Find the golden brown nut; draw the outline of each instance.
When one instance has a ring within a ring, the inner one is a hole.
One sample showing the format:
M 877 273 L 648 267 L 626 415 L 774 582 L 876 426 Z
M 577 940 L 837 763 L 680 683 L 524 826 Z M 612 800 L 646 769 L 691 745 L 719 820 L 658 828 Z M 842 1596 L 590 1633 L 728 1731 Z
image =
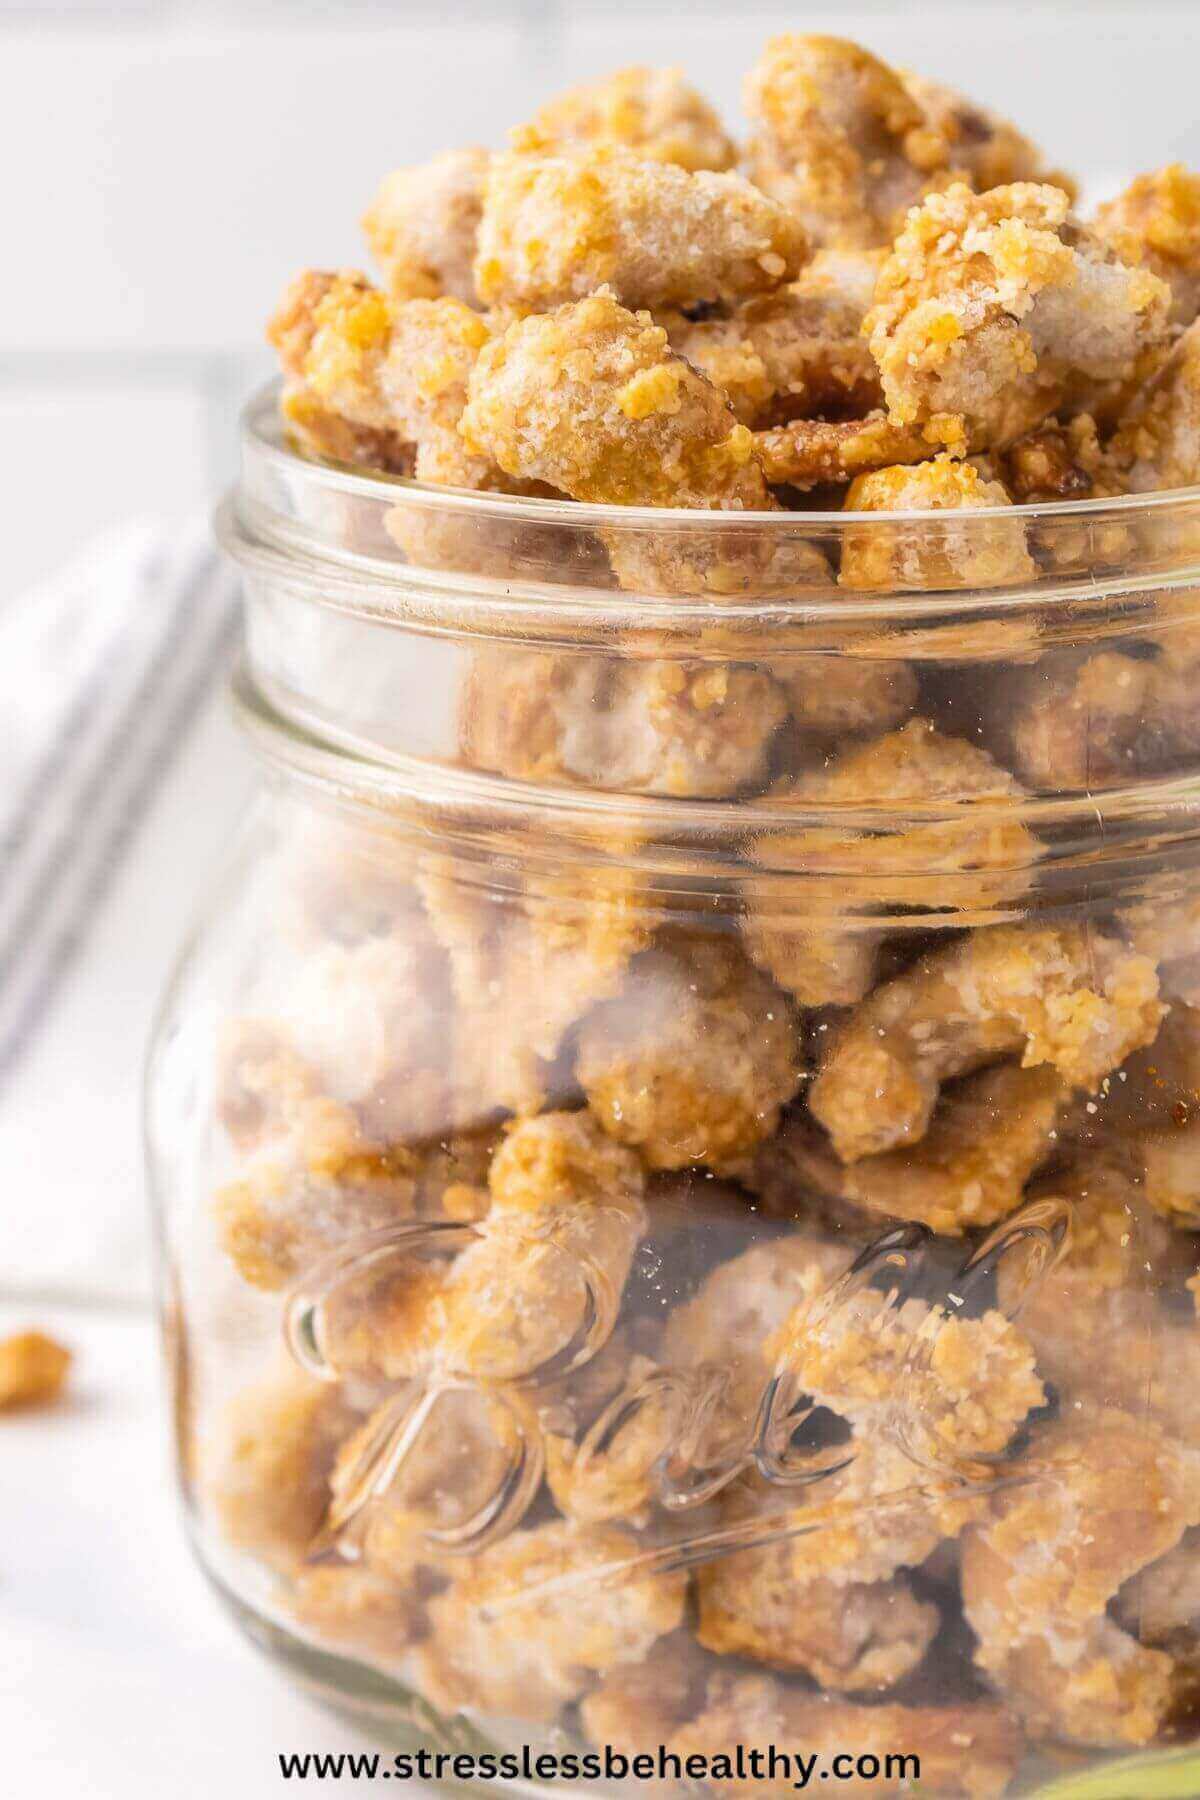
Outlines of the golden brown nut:
M 1002 754 L 1033 787 L 1055 792 L 1115 785 L 1164 768 L 1191 748 L 1196 734 L 1193 684 L 1166 662 L 1133 657 L 1119 651 L 1081 652 L 1058 650 L 1031 667 L 1002 673 L 989 698 L 988 714 Z
M 910 664 L 895 659 L 853 654 L 849 648 L 824 655 L 811 653 L 774 660 L 769 666 L 772 677 L 784 690 L 790 702 L 794 726 L 810 746 L 828 748 L 845 740 L 885 733 L 911 713 L 918 694 L 916 671 Z
M 1042 152 L 1011 123 L 945 85 L 909 70 L 900 70 L 901 81 L 922 109 L 927 128 L 945 143 L 944 162 L 967 177 L 978 192 L 1020 181 L 1047 181 L 1064 189 L 1074 199 L 1075 183 L 1062 173 L 1046 173 Z
M 384 428 L 373 428 L 350 421 L 321 404 L 313 392 L 303 384 L 289 382 L 285 386 L 279 407 L 291 440 L 308 455 L 339 463 L 409 477 L 414 473 L 416 448 L 403 434 Z
M 717 1266 L 693 1297 L 676 1307 L 668 1317 L 660 1356 L 664 1366 L 694 1369 L 706 1364 L 723 1370 L 728 1377 L 730 1410 L 748 1426 L 754 1419 L 769 1371 L 764 1345 L 804 1300 L 816 1296 L 846 1271 L 855 1250 L 805 1232 L 794 1232 L 784 1237 L 757 1244 Z
M 679 1627 L 687 1582 L 683 1574 L 639 1573 L 637 1542 L 611 1527 L 585 1527 L 558 1521 L 514 1535 L 477 1555 L 448 1590 L 430 1603 L 431 1638 L 416 1653 L 416 1679 L 428 1702 L 449 1714 L 467 1706 L 525 1721 L 550 1721 L 594 1684 L 595 1676 L 642 1661 L 658 1639 Z
M 523 890 L 506 894 L 497 883 L 479 885 L 469 870 L 447 859 L 430 857 L 419 879 L 434 935 L 449 954 L 454 1003 L 450 1018 L 455 1080 L 455 1116 L 462 1128 L 484 1129 L 498 1111 L 535 1112 L 554 1098 L 574 1098 L 577 1092 L 564 1056 L 570 1030 L 598 1002 L 618 993 L 632 958 L 648 944 L 655 917 L 637 870 L 617 861 L 588 863 L 525 881 Z M 626 847 L 620 844 L 602 846 L 611 858 Z
M 57 1399 L 63 1388 L 73 1359 L 72 1352 L 55 1339 L 40 1331 L 28 1330 L 10 1336 L 0 1341 L 0 1408 L 48 1405 Z
M 675 307 L 768 291 L 796 274 L 808 250 L 799 222 L 738 175 L 705 171 L 690 173 L 674 164 L 645 160 L 620 147 L 598 146 L 551 155 L 510 154 L 494 158 L 488 176 L 474 272 L 477 291 L 485 304 L 527 312 L 543 311 L 608 287 L 622 303 L 631 307 Z
M 848 925 L 847 915 L 929 903 L 931 874 L 948 878 L 937 884 L 936 905 L 971 909 L 1016 896 L 1026 886 L 1037 851 L 1033 837 L 1019 819 L 1021 788 L 986 752 L 961 739 L 943 736 L 927 720 L 915 719 L 897 730 L 830 760 L 825 766 L 778 785 L 774 792 L 816 810 L 852 807 L 887 809 L 942 804 L 959 816 L 919 824 L 897 816 L 892 830 L 872 833 L 832 825 L 775 833 L 755 846 L 751 855 L 774 872 L 772 880 L 746 884 L 742 930 L 752 957 L 803 1005 L 852 1004 L 870 990 L 878 961 L 878 936 L 864 922 Z M 820 912 L 839 923 L 820 923 Z
M 452 1260 L 417 1262 L 411 1255 L 380 1267 L 327 1299 L 320 1330 L 325 1359 L 340 1370 L 362 1370 L 393 1380 L 439 1373 L 502 1380 L 532 1375 L 569 1347 L 582 1329 L 609 1335 L 636 1246 L 645 1229 L 644 1178 L 636 1157 L 603 1133 L 589 1113 L 546 1113 L 515 1125 L 493 1157 L 489 1173 L 490 1209 L 474 1228 L 473 1239 Z
M 515 323 L 487 347 L 474 370 L 462 430 L 469 447 L 494 459 L 512 477 L 541 480 L 581 501 L 622 505 L 764 508 L 770 503 L 746 430 L 735 421 L 720 394 L 668 346 L 667 334 L 644 314 L 630 313 L 610 292 L 600 294 Z
M 593 1110 L 617 1140 L 637 1147 L 649 1168 L 672 1169 L 699 1162 L 717 1170 L 731 1166 L 775 1129 L 781 1107 L 795 1091 L 800 1079 L 799 1049 L 788 1003 L 776 987 L 754 969 L 732 938 L 690 936 L 660 943 L 633 963 L 625 990 L 586 1019 L 579 1036 L 577 1075 Z
M 221 1110 L 223 1122 L 245 1158 L 215 1196 L 214 1211 L 221 1243 L 246 1281 L 268 1290 L 282 1287 L 349 1239 L 408 1218 L 473 1217 L 485 1204 L 481 1192 L 496 1134 L 452 1134 L 453 1101 L 444 1073 L 407 1059 L 411 1045 L 372 1035 L 372 1012 L 355 1001 L 347 1010 L 344 1030 L 332 1026 L 337 1013 L 313 1016 L 310 1049 L 325 1049 L 324 1067 L 305 1061 L 283 1033 L 281 1022 L 236 1021 L 223 1051 Z M 342 1071 L 353 1090 L 358 1074 L 371 1075 L 370 1052 L 389 1044 L 375 1085 L 345 1100 L 332 1098 L 327 1089 Z M 388 996 L 381 977 L 376 995 L 386 1019 Z M 408 1130 L 419 1144 L 387 1134 Z M 360 1029 L 357 1038 L 347 1025 L 352 1017 Z M 408 1025 L 417 1023 L 413 1000 Z
M 1026 1182 L 1054 1153 L 1070 1093 L 1058 1075 L 1046 1068 L 1025 1069 L 1006 1062 L 966 1078 L 943 1096 L 920 1143 L 845 1165 L 833 1154 L 823 1136 L 804 1118 L 789 1123 L 787 1149 L 791 1173 L 824 1197 L 862 1211 L 871 1218 L 916 1220 L 939 1234 L 952 1236 L 1000 1221 L 1018 1208 Z
M 515 323 L 482 354 L 472 377 L 462 429 L 470 449 L 495 460 L 510 478 L 545 482 L 579 500 L 617 506 L 684 507 L 730 515 L 728 522 L 674 521 L 660 533 L 638 524 L 607 524 L 601 534 L 621 586 L 653 594 L 716 594 L 730 599 L 801 590 L 828 582 L 828 565 L 802 532 L 789 534 L 741 517 L 747 511 L 779 511 L 753 456 L 753 435 L 735 420 L 721 395 L 700 373 L 669 349 L 666 333 L 645 314 L 632 314 L 605 292 Z
M 796 419 L 784 425 L 754 433 L 754 452 L 768 481 L 801 489 L 847 482 L 867 471 L 910 463 L 920 463 L 944 442 L 962 441 L 960 422 L 942 417 L 932 426 L 919 428 L 897 423 L 880 409 L 864 417 L 846 420 Z
M 919 1140 L 927 1129 L 942 1081 L 997 1057 L 1020 1053 L 1026 1067 L 1049 1063 L 1075 1089 L 1092 1090 L 1134 1050 L 1153 1039 L 1163 1014 L 1153 962 L 1093 929 L 1071 924 L 1058 928 L 1026 925 L 981 929 L 951 949 L 929 957 L 864 1000 L 835 1035 L 810 1091 L 809 1108 L 828 1132 L 845 1162 Z
M 1196 1625 L 1200 1618 L 1200 1530 L 1194 1527 L 1185 1532 L 1177 1545 L 1158 1560 L 1147 1565 L 1121 1587 L 1112 1609 L 1118 1623 L 1141 1642 L 1171 1648 L 1174 1643 L 1184 1654 L 1195 1640 Z
M 291 1366 L 240 1391 L 218 1421 L 213 1442 L 204 1447 L 200 1493 L 224 1537 L 236 1548 L 250 1552 L 283 1573 L 298 1569 L 325 1519 L 329 1498 L 329 1482 L 339 1442 L 357 1422 L 340 1388 L 313 1379 Z
M 900 1426 L 929 1465 L 956 1464 L 1003 1452 L 1028 1414 L 1043 1404 L 1046 1394 L 1036 1372 L 1034 1351 L 1024 1334 L 996 1308 L 976 1318 L 936 1311 L 925 1301 L 911 1298 L 898 1305 L 880 1291 L 866 1289 L 836 1298 L 831 1306 L 821 1294 L 803 1301 L 767 1343 L 768 1358 L 788 1370 L 798 1392 L 852 1423 L 859 1455 L 869 1455 L 877 1437 L 886 1446 L 888 1433 Z M 909 1467 L 909 1483 L 921 1481 L 921 1465 L 914 1460 Z M 953 1515 L 954 1498 L 948 1489 L 946 1514 Z
M 765 784 L 772 744 L 788 714 L 787 694 L 767 673 L 748 665 L 678 662 L 516 650 L 497 645 L 474 654 L 463 695 L 460 726 L 463 755 L 470 765 L 522 779 L 567 781 L 624 792 L 689 797 L 720 797 Z
M 580 1720 L 589 1742 L 599 1747 L 610 1745 L 629 1753 L 654 1751 L 698 1709 L 712 1663 L 685 1629 L 658 1640 L 643 1662 L 619 1669 L 604 1678 L 580 1703 Z
M 727 1759 L 707 1783 L 716 1793 L 734 1800 L 786 1800 L 796 1792 L 797 1768 L 795 1755 L 785 1772 L 769 1772 L 771 1748 L 803 1746 L 805 1757 L 815 1754 L 825 1769 L 845 1747 L 881 1766 L 871 1774 L 839 1780 L 840 1791 L 861 1800 L 907 1792 L 918 1767 L 921 1785 L 951 1800 L 996 1800 L 1007 1791 L 1022 1751 L 1020 1730 L 1000 1707 L 986 1702 L 939 1706 L 886 1704 L 864 1705 L 824 1697 L 771 1677 L 719 1672 L 711 1679 L 704 1709 L 669 1740 L 669 1748 L 683 1759 L 692 1754 Z M 881 1773 L 889 1754 L 891 1774 Z
M 1172 1267 L 1176 1241 L 1162 1218 L 1156 1216 L 1139 1173 L 1128 1157 L 1081 1153 L 1066 1169 L 1040 1179 L 1036 1192 L 1070 1208 L 1070 1241 L 1061 1258 L 1030 1287 L 1019 1259 L 1005 1260 L 998 1272 L 998 1298 L 1007 1311 L 1020 1306 L 1021 1327 L 1035 1347 L 1040 1369 L 1069 1402 L 1084 1400 L 1156 1417 L 1171 1434 L 1198 1443 L 1194 1374 L 1200 1358 L 1200 1332 L 1160 1306 L 1159 1291 L 1179 1272 Z
M 1090 227 L 1127 265 L 1145 267 L 1167 282 L 1172 291 L 1172 322 L 1186 327 L 1200 311 L 1200 176 L 1177 162 L 1136 178 L 1121 194 L 1098 209 Z
M 356 429 L 389 434 L 395 441 L 415 446 L 414 472 L 422 479 L 474 488 L 499 484 L 492 463 L 470 455 L 456 427 L 466 401 L 468 376 L 490 333 L 484 319 L 460 301 L 448 298 L 397 301 L 373 288 L 353 272 L 328 277 L 310 272 L 294 282 L 267 331 L 287 374 L 300 385 L 300 393 Z
M 978 1639 L 977 1661 L 1033 1732 L 1087 1745 L 1117 1748 L 1149 1743 L 1159 1731 L 1171 1699 L 1172 1658 L 1138 1644 L 1107 1615 L 1106 1606 L 1124 1582 L 1171 1549 L 1200 1512 L 1194 1469 L 1153 1424 L 1115 1410 L 1077 1409 L 1037 1435 L 1028 1457 L 1038 1479 L 1009 1487 L 994 1497 L 992 1520 L 968 1533 L 963 1545 L 962 1574 L 965 1611 Z
M 1145 269 L 1129 269 L 1068 217 L 1069 199 L 1059 188 L 1018 182 L 977 197 L 962 183 L 932 195 L 911 213 L 879 278 L 874 306 L 864 324 L 880 372 L 890 415 L 898 425 L 923 426 L 952 414 L 964 419 L 971 449 L 1003 446 L 1035 427 L 1060 405 L 1074 383 L 1123 380 L 1134 371 L 1139 357 L 1166 335 L 1170 293 L 1165 283 Z
M 529 124 L 510 133 L 515 148 L 523 152 L 579 145 L 621 145 L 645 159 L 675 164 L 689 171 L 731 169 L 738 155 L 714 110 L 677 69 L 634 65 L 572 88 L 540 108 Z
M 969 515 L 981 509 L 1006 508 L 1012 504 L 1001 482 L 983 479 L 972 463 L 941 455 L 910 467 L 891 467 L 860 475 L 850 486 L 843 505 L 846 512 L 965 512 L 968 516 L 960 523 L 915 519 L 910 526 L 848 526 L 843 547 L 840 583 L 855 590 L 900 589 L 932 590 L 966 587 L 992 587 L 1027 580 L 1035 569 L 1026 547 L 1024 523 L 1018 519 L 976 520 Z
M 871 303 L 881 252 L 821 251 L 794 282 L 732 308 L 727 315 L 693 320 L 683 313 L 663 318 L 673 348 L 695 365 L 725 395 L 739 420 L 751 426 L 767 426 L 788 418 L 834 408 L 858 417 L 880 406 L 881 394 L 878 373 L 861 334 L 861 323 Z
M 745 82 L 744 100 L 755 129 L 750 148 L 750 169 L 757 184 L 794 211 L 817 244 L 864 249 L 889 242 L 905 210 L 919 199 L 931 174 L 944 166 L 943 145 L 927 131 L 922 110 L 898 74 L 858 45 L 832 37 L 786 34 L 773 38 Z
M 400 922 L 396 931 L 347 945 L 329 941 L 310 951 L 290 969 L 286 989 L 269 999 L 270 1015 L 264 1023 L 277 1046 L 273 1057 L 268 1042 L 259 1043 L 260 1025 L 248 1025 L 250 1054 L 261 1059 L 253 1077 L 259 1094 L 278 1091 L 281 1124 L 308 1080 L 319 1094 L 355 1111 L 371 1141 L 422 1140 L 445 1131 L 449 1123 L 447 1053 L 444 1030 L 447 998 L 447 965 L 426 922 L 414 917 Z M 239 1079 L 252 1079 L 243 1057 Z
M 1183 332 L 1163 365 L 1136 394 L 1121 418 L 1119 428 L 1108 446 L 1108 457 L 1130 491 L 1138 493 L 1189 486 L 1200 480 L 1200 320 Z
M 789 1544 L 785 1541 L 738 1553 L 704 1565 L 697 1577 L 699 1608 L 697 1635 L 700 1644 L 716 1654 L 741 1656 L 773 1668 L 807 1674 L 825 1689 L 840 1692 L 883 1692 L 913 1672 L 922 1661 L 942 1621 L 937 1606 L 919 1600 L 903 1576 L 884 1582 L 837 1585 L 821 1578 L 797 1584 L 790 1569 Z
M 446 152 L 421 165 L 398 169 L 384 180 L 362 222 L 368 244 L 386 275 L 389 290 L 396 299 L 435 298 L 445 294 L 471 305 L 476 299 L 472 271 L 484 187 L 490 158 L 488 152 L 476 146 Z
M 427 1628 L 422 1581 L 415 1575 L 405 1584 L 400 1584 L 393 1573 L 383 1579 L 368 1569 L 348 1564 L 330 1563 L 301 1568 L 296 1574 L 285 1598 L 289 1620 L 306 1636 L 326 1647 L 399 1670 L 407 1651 L 425 1636 Z

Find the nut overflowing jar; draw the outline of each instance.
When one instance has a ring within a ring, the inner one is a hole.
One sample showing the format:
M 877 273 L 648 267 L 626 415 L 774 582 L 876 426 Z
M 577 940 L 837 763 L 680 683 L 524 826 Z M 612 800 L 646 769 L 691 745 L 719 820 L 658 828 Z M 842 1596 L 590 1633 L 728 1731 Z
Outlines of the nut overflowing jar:
M 247 578 L 248 636 L 235 701 L 269 776 L 162 1010 L 148 1100 L 182 1476 L 199 1556 L 246 1626 L 331 1699 L 374 1712 L 386 1736 L 495 1762 L 512 1784 L 644 1764 L 649 1791 L 781 1796 L 832 1774 L 840 1791 L 964 1796 L 1185 1793 L 1200 1690 L 1200 612 L 1199 249 L 1183 228 L 1200 195 L 1179 170 L 1144 181 L 1087 228 L 1024 138 L 951 95 L 828 39 L 783 39 L 754 72 L 751 183 L 710 110 L 677 77 L 636 70 L 550 105 L 502 157 L 466 151 L 390 178 L 367 221 L 388 287 L 349 273 L 302 276 L 272 324 L 288 383 L 248 409 L 241 482 L 222 529 Z

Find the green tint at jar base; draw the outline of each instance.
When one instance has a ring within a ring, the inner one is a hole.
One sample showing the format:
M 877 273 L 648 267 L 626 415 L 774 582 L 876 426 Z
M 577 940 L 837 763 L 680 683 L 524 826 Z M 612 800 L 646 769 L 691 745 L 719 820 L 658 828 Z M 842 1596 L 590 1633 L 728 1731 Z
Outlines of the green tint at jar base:
M 218 1591 L 267 1654 L 394 1749 L 676 1756 L 714 1796 L 796 1792 L 746 1760 L 775 1748 L 863 1764 L 838 1790 L 960 1797 L 1186 1795 L 1200 1649 L 1200 839 L 1193 692 L 1200 667 L 1200 495 L 937 515 L 692 515 L 441 492 L 303 462 L 282 444 L 269 396 L 249 410 L 242 481 L 220 525 L 247 578 L 248 626 L 234 704 L 263 765 L 262 787 L 164 1001 L 148 1076 L 148 1130 L 180 1469 L 197 1554 Z M 921 1782 L 869 1769 L 918 1756 Z

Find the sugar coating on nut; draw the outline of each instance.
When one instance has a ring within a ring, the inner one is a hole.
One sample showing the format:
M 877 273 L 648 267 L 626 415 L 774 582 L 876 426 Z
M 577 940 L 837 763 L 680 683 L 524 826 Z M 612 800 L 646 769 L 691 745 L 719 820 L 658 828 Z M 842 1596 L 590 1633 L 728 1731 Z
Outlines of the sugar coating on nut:
M 910 214 L 879 277 L 874 306 L 863 324 L 880 371 L 890 416 L 899 424 L 922 425 L 952 414 L 965 420 L 968 441 L 973 448 L 1009 442 L 1039 424 L 1064 401 L 1073 377 L 1106 382 L 1131 374 L 1140 355 L 1166 335 L 1170 289 L 1147 269 L 1129 269 L 1069 218 L 1069 199 L 1062 190 L 1023 181 L 976 196 L 961 182 L 930 196 Z
M 477 291 L 484 304 L 532 313 L 583 298 L 606 286 L 629 307 L 674 307 L 767 291 L 797 273 L 807 253 L 807 239 L 798 221 L 744 178 L 731 173 L 690 172 L 671 163 L 645 160 L 618 146 L 599 146 L 546 155 L 516 153 L 495 157 L 488 172 L 474 273 Z
M 488 152 L 475 146 L 445 152 L 422 165 L 398 169 L 385 178 L 363 219 L 363 229 L 372 252 L 385 273 L 389 290 L 396 299 L 451 297 L 472 305 L 476 299 L 472 271 L 485 180 L 490 159 Z
M 1025 1065 L 1051 1064 L 1073 1087 L 1090 1091 L 1130 1053 L 1155 1036 L 1162 1014 L 1154 963 L 1094 929 L 1073 925 L 1059 927 L 999 926 L 975 933 L 949 951 L 929 957 L 864 1000 L 836 1034 L 812 1085 L 809 1105 L 844 1161 L 854 1161 L 924 1136 L 943 1081 L 997 1057 L 1019 1053 Z
M 1029 579 L 1035 567 L 1027 549 L 1023 521 L 1000 519 L 985 525 L 969 516 L 982 509 L 1006 508 L 1012 503 L 1001 482 L 984 479 L 972 463 L 941 455 L 910 466 L 887 467 L 857 477 L 846 492 L 845 512 L 943 512 L 968 514 L 964 522 L 915 520 L 908 526 L 891 522 L 875 527 L 856 525 L 847 530 L 839 579 L 844 587 L 861 590 L 994 587 Z
M 736 1773 L 738 1746 L 759 1751 L 765 1765 L 771 1746 L 799 1745 L 829 1761 L 846 1745 L 854 1745 L 856 1756 L 883 1758 L 900 1746 L 919 1761 L 922 1784 L 930 1782 L 935 1792 L 960 1800 L 995 1800 L 1006 1791 L 1022 1752 L 1022 1734 L 1008 1713 L 991 1701 L 945 1705 L 860 1704 L 839 1698 L 828 1698 L 769 1676 L 749 1676 L 721 1670 L 710 1679 L 704 1708 L 671 1739 L 668 1747 L 683 1759 L 690 1754 L 728 1758 L 729 1774 L 718 1774 L 708 1785 L 730 1800 L 784 1800 L 796 1791 L 794 1771 L 763 1777 L 761 1772 Z M 850 1780 L 844 1790 L 849 1796 L 904 1792 L 907 1776 L 888 1783 L 875 1774 Z
M 669 348 L 667 334 L 645 314 L 631 312 L 607 291 L 516 322 L 487 346 L 471 376 L 469 403 L 460 424 L 468 445 L 494 458 L 510 476 L 542 480 L 579 500 L 615 504 L 761 508 L 769 503 L 748 432 L 736 422 L 718 391 Z
M 1116 197 L 1098 208 L 1090 227 L 1127 265 L 1146 267 L 1168 283 L 1172 291 L 1172 321 L 1178 325 L 1188 326 L 1200 310 L 1200 177 L 1178 162 L 1138 177 Z
M 781 1105 L 795 1092 L 800 1074 L 796 1036 L 787 1000 L 746 958 L 732 938 L 698 937 L 683 945 L 658 945 L 633 964 L 626 992 L 597 1009 L 584 1023 L 579 1036 L 577 1074 L 591 1107 L 615 1138 L 637 1147 L 649 1167 L 669 1170 L 700 1162 L 717 1169 L 729 1167 L 775 1129 Z
M 788 713 L 788 694 L 766 672 L 747 665 L 550 654 L 497 647 L 475 653 L 461 703 L 463 753 L 470 764 L 522 779 L 563 780 L 621 791 L 684 797 L 723 797 L 765 782 L 772 744 Z
M 448 1261 L 405 1259 L 359 1289 L 352 1288 L 328 1303 L 323 1331 L 327 1356 L 338 1368 L 368 1370 L 391 1380 L 438 1371 L 500 1379 L 531 1374 L 565 1351 L 608 1294 L 619 1300 L 637 1244 L 645 1229 L 644 1178 L 637 1158 L 605 1134 L 587 1113 L 545 1113 L 515 1125 L 493 1157 L 488 1179 L 491 1207 L 474 1229 L 474 1239 Z
M 639 1573 L 637 1543 L 614 1528 L 578 1526 L 562 1520 L 521 1532 L 478 1554 L 448 1590 L 430 1603 L 431 1636 L 415 1656 L 418 1686 L 429 1701 L 450 1714 L 468 1706 L 526 1721 L 553 1720 L 564 1705 L 584 1694 L 600 1674 L 642 1661 L 657 1640 L 681 1624 L 686 1587 L 685 1574 Z
M 643 159 L 674 164 L 688 171 L 732 169 L 737 160 L 737 149 L 726 134 L 714 109 L 685 78 L 680 69 L 631 65 L 599 79 L 576 85 L 539 109 L 528 125 L 510 133 L 515 148 L 524 152 L 555 147 L 603 144 L 623 146 Z
M 1153 1424 L 1115 1410 L 1077 1412 L 1039 1433 L 1029 1454 L 1040 1478 L 996 1495 L 991 1520 L 968 1533 L 963 1546 L 963 1590 L 967 1616 L 979 1642 L 976 1660 L 1032 1730 L 1084 1744 L 1117 1748 L 1147 1744 L 1160 1729 L 1171 1700 L 1172 1658 L 1138 1644 L 1109 1617 L 1105 1608 L 1123 1583 L 1173 1548 L 1199 1511 L 1194 1470 Z

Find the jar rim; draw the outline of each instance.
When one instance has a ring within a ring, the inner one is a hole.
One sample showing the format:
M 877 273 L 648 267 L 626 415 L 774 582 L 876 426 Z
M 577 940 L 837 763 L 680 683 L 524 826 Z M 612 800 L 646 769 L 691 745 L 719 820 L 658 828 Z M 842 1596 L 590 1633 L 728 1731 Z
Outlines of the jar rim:
M 250 576 L 310 604 L 402 631 L 647 653 L 750 658 L 846 645 L 852 635 L 903 638 L 904 644 L 863 653 L 922 655 L 941 655 L 959 625 L 1031 629 L 1051 641 L 1057 629 L 1100 636 L 1130 598 L 1183 589 L 1200 593 L 1200 487 L 1104 500 L 902 513 L 764 512 L 608 506 L 480 493 L 359 470 L 305 456 L 289 444 L 279 405 L 278 381 L 253 394 L 243 413 L 240 481 L 216 520 L 222 545 Z
M 385 471 L 364 471 L 349 464 L 307 456 L 288 442 L 278 405 L 283 383 L 276 377 L 257 390 L 244 405 L 240 418 L 243 448 L 259 459 L 318 472 L 330 491 L 395 502 L 397 495 L 409 496 L 436 510 L 460 510 L 507 521 L 552 522 L 596 530 L 632 525 L 666 527 L 712 525 L 715 514 L 698 508 L 601 504 L 537 496 L 515 496 L 426 482 Z M 1187 504 L 1200 504 L 1200 484 L 1134 494 L 974 508 L 956 516 L 956 523 L 968 518 L 971 525 L 997 521 L 1100 518 L 1118 520 Z M 799 512 L 748 509 L 717 513 L 721 528 L 771 530 L 856 525 L 946 521 L 945 508 L 909 508 L 863 511 L 813 509 Z

